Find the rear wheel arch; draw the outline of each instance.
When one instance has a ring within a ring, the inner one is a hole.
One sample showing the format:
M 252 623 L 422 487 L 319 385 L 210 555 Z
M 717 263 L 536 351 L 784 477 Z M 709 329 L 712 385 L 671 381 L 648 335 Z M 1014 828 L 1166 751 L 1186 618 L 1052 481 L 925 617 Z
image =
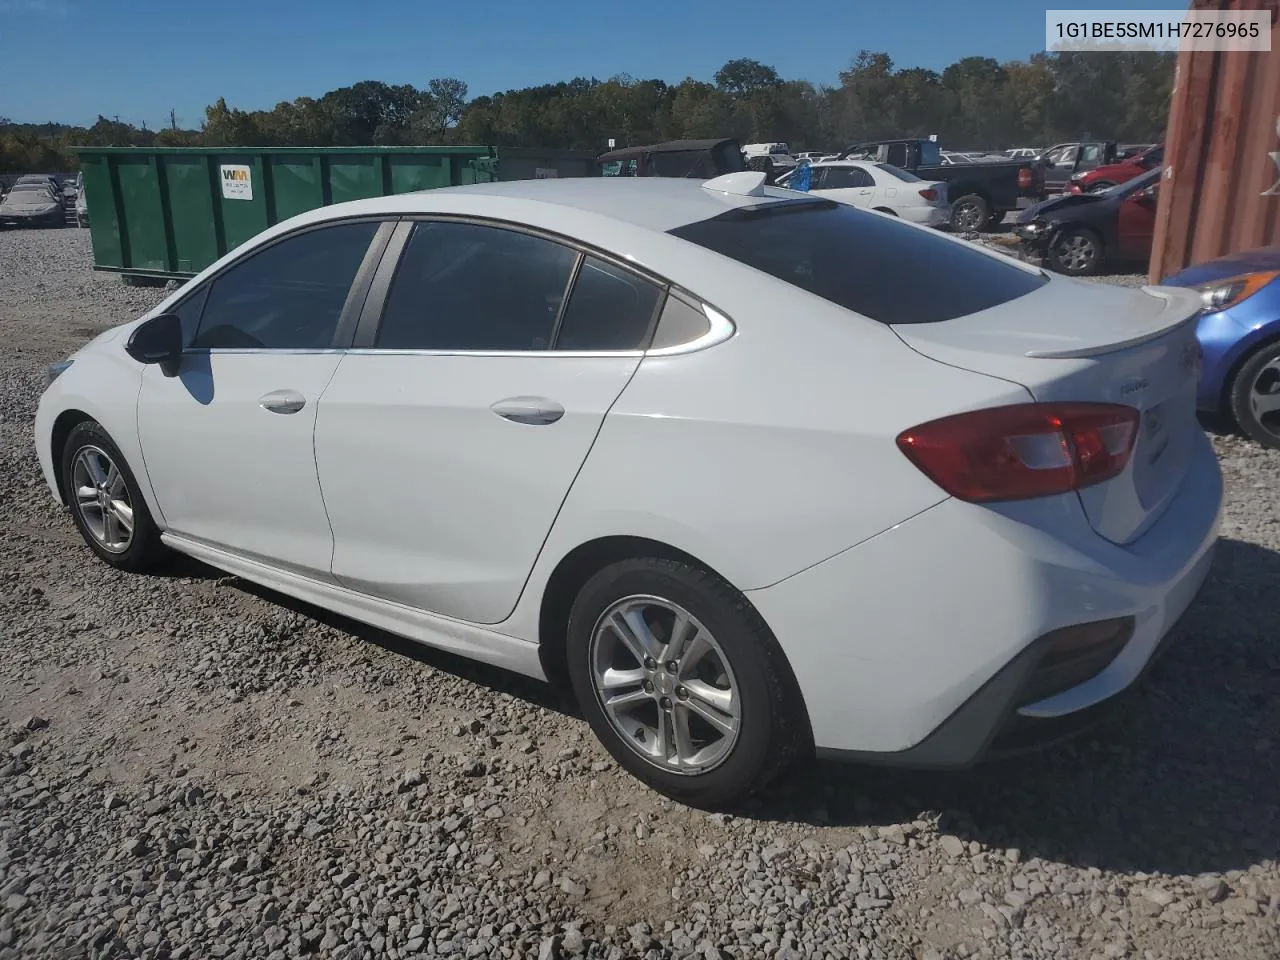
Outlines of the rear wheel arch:
M 705 569 L 720 576 L 712 567 L 686 552 L 657 540 L 642 537 L 621 535 L 602 537 L 580 544 L 561 558 L 549 577 L 543 590 L 539 613 L 538 629 L 539 655 L 544 671 L 552 684 L 568 691 L 569 687 L 565 658 L 566 633 L 573 604 L 580 590 L 593 575 L 611 564 L 628 559 L 646 557 L 675 560 Z
M 565 691 L 570 691 L 566 659 L 567 632 L 573 605 L 584 585 L 598 572 L 615 563 L 629 559 L 650 558 L 671 560 L 701 569 L 731 585 L 731 581 L 712 566 L 685 551 L 664 542 L 639 536 L 617 535 L 597 538 L 578 545 L 558 562 L 543 588 L 538 621 L 539 658 L 545 674 L 552 685 Z M 787 678 L 799 696 L 799 686 L 781 644 L 777 644 L 779 654 L 786 665 Z
M 885 206 L 877 206 L 872 208 L 875 212 L 880 212 L 887 215 L 898 217 L 897 211 Z

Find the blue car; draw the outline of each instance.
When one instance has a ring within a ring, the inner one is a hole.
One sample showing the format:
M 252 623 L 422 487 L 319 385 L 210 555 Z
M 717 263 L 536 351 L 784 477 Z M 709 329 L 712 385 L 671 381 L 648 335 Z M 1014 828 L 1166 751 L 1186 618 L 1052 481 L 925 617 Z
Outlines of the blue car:
M 1204 369 L 1198 396 L 1198 407 L 1206 413 L 1230 415 L 1243 432 L 1264 446 L 1280 449 L 1280 245 L 1241 252 L 1188 268 L 1164 280 L 1164 284 L 1200 289 L 1206 307 L 1198 325 L 1198 336 L 1203 352 Z

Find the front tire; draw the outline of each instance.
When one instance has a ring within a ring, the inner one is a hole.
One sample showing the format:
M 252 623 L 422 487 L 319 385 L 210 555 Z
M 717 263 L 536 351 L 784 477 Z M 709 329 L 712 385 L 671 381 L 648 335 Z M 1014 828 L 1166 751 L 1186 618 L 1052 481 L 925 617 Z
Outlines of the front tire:
M 593 576 L 580 590 L 570 615 L 566 649 L 570 679 L 580 707 L 597 737 L 625 770 L 658 792 L 694 807 L 715 808 L 741 799 L 767 782 L 801 753 L 808 736 L 802 706 L 790 670 L 768 627 L 743 595 L 718 576 L 684 562 L 655 558 L 634 558 L 612 564 Z
M 63 449 L 60 467 L 63 486 L 73 519 L 85 542 L 98 557 L 113 567 L 133 572 L 144 570 L 158 563 L 166 552 L 160 540 L 160 532 L 150 514 L 135 477 L 116 444 L 101 425 L 92 421 L 85 421 L 72 428 Z
M 1264 447 L 1280 450 L 1280 342 L 1273 342 L 1262 347 L 1246 360 L 1233 380 L 1230 397 L 1232 414 L 1241 431 Z
M 1090 185 L 1087 192 L 1090 193 L 1098 193 L 1111 188 L 1114 184 L 1108 181 L 1099 181 Z
M 1048 258 L 1054 270 L 1069 276 L 1090 276 L 1098 273 L 1103 257 L 1102 241 L 1092 231 L 1082 228 L 1069 228 L 1060 232 L 1051 242 L 1048 252 Z

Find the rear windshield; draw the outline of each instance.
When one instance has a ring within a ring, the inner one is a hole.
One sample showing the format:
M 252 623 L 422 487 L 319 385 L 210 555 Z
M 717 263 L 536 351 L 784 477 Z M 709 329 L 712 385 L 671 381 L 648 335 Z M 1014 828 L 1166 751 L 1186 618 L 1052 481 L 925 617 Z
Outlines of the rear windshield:
M 923 182 L 919 177 L 912 173 L 894 165 L 886 163 L 878 163 L 876 166 L 887 173 L 905 182 Z
M 1047 282 L 1046 278 L 974 248 L 885 217 L 875 216 L 845 204 L 813 199 L 798 200 L 739 209 L 670 230 L 671 234 L 731 258 L 886 325 L 942 322 L 1000 305 L 1031 293 Z

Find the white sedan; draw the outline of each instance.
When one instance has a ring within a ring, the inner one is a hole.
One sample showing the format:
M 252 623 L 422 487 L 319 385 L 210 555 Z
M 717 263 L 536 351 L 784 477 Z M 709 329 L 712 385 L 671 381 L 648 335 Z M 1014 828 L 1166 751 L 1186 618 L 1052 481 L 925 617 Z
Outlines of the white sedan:
M 915 223 L 930 226 L 940 226 L 949 222 L 950 212 L 946 182 L 924 181 L 912 173 L 890 164 L 871 161 L 835 160 L 810 164 L 811 176 L 809 191 L 848 204 L 900 217 Z M 779 181 L 779 186 L 786 186 L 798 174 L 794 172 Z
M 960 766 L 1062 735 L 1136 681 L 1199 589 L 1211 562 L 1223 489 L 1216 459 L 1195 418 L 1197 293 L 1179 289 L 1091 287 L 913 225 L 765 184 L 749 171 L 709 180 L 584 178 L 486 184 L 357 201 L 313 210 L 271 228 L 200 273 L 142 318 L 104 332 L 50 371 L 34 427 L 40 468 L 94 554 L 114 567 L 139 572 L 178 550 L 242 578 L 436 647 L 571 686 L 591 727 L 625 769 L 669 796 L 708 807 L 735 801 L 798 757 L 817 754 L 922 766 Z

